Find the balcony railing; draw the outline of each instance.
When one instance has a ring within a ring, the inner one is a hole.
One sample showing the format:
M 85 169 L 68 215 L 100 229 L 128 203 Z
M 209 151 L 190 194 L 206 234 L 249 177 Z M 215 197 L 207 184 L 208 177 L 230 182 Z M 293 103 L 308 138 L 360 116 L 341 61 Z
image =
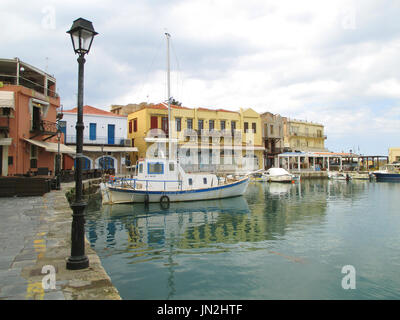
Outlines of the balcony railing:
M 299 132 L 290 132 L 290 136 L 308 137 L 315 138 L 327 139 L 327 135 L 324 135 L 315 133 Z
M 131 145 L 131 140 L 129 139 L 119 137 L 111 138 L 103 136 L 96 136 L 94 139 L 89 137 L 84 137 L 82 142 L 86 145 L 102 145 L 125 146 L 130 147 Z M 65 139 L 65 143 L 68 144 L 76 144 L 76 135 L 67 135 Z
M 284 152 L 283 148 L 273 148 L 275 149 L 268 148 L 270 149 L 266 149 L 265 152 L 267 154 L 279 154 Z
M 27 88 L 32 89 L 42 94 L 52 97 L 57 98 L 58 94 L 54 91 L 48 88 L 45 88 L 43 85 L 28 79 L 21 76 L 20 75 L 19 80 L 17 83 L 17 76 L 13 75 L 0 74 L 0 81 L 4 84 L 17 85 L 18 82 L 20 83 L 18 84 Z
M 57 124 L 58 123 L 45 120 L 41 120 L 37 121 L 34 121 L 32 127 L 31 132 L 49 134 L 56 134 L 57 132 Z

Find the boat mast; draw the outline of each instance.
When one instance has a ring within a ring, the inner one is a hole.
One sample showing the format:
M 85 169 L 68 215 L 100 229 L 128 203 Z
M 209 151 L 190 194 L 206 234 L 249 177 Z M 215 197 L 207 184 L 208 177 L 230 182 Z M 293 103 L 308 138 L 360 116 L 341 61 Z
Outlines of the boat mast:
M 168 147 L 169 145 L 168 152 L 168 158 L 170 159 L 172 158 L 172 154 L 171 149 L 172 151 L 171 140 L 172 127 L 171 122 L 171 105 L 170 84 L 170 66 L 169 41 L 170 35 L 169 33 L 165 33 L 167 41 L 167 88 L 168 108 Z

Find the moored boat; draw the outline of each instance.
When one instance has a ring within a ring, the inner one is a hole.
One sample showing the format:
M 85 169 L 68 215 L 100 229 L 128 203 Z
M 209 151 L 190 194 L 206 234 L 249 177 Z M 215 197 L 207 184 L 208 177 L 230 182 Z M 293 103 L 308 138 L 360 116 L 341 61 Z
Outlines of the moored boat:
M 295 180 L 298 180 L 299 178 L 282 168 L 270 168 L 264 174 L 268 182 L 285 182 L 289 183 Z
M 341 172 L 329 171 L 328 173 L 328 177 L 329 179 L 338 180 L 343 180 L 347 181 L 353 178 L 349 175 L 349 174 Z
M 231 176 L 221 180 L 215 174 L 193 173 L 189 174 L 184 171 L 177 161 L 169 159 L 164 159 L 156 158 L 139 160 L 137 166 L 137 175 L 133 178 L 113 178 L 107 183 L 102 183 L 101 188 L 103 204 L 146 202 L 158 202 L 163 203 L 200 200 L 220 199 L 225 198 L 243 195 L 248 187 L 249 177 L 237 178 Z
M 375 171 L 371 172 L 372 177 L 374 177 L 378 182 L 380 181 L 395 182 L 400 182 L 400 165 L 398 164 L 386 164 L 383 170 Z

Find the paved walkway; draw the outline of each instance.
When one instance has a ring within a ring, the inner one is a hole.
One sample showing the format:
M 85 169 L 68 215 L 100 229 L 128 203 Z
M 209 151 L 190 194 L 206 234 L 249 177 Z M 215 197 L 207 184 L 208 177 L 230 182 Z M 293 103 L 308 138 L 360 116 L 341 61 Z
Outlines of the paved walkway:
M 108 276 L 102 267 L 98 256 L 86 240 L 86 253 L 90 262 L 89 269 L 74 271 L 66 270 L 66 260 L 70 254 L 70 239 L 72 216 L 72 212 L 65 197 L 65 192 L 72 184 L 63 185 L 62 191 L 53 191 L 41 197 L 28 197 L 0 198 L 0 300 L 5 299 L 17 300 L 44 299 L 68 300 L 73 299 L 120 299 L 118 292 L 112 284 Z M 51 266 L 46 268 L 55 270 L 55 278 L 50 275 L 48 270 L 43 270 L 43 266 Z M 51 287 L 46 289 L 46 284 Z

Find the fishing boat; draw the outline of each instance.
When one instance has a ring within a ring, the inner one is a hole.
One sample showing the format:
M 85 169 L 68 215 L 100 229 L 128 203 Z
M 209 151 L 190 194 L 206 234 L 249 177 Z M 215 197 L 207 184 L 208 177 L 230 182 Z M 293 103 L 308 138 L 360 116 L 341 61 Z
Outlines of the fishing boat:
M 103 204 L 126 203 L 142 202 L 146 203 L 159 202 L 167 206 L 171 202 L 219 199 L 243 195 L 247 188 L 249 180 L 248 174 L 243 177 L 235 177 L 231 175 L 219 178 L 216 174 L 200 173 L 186 173 L 180 165 L 178 161 L 173 158 L 172 153 L 172 144 L 171 133 L 168 137 L 169 152 L 167 157 L 161 152 L 157 152 L 157 157 L 142 159 L 138 160 L 136 167 L 136 176 L 133 178 L 113 178 L 109 181 L 100 185 Z M 171 121 L 170 69 L 169 62 L 169 41 L 170 35 L 166 32 L 167 44 L 167 61 L 168 109 L 168 126 L 172 128 Z
M 148 203 L 159 202 L 166 205 L 173 202 L 219 199 L 243 195 L 247 188 L 249 181 L 249 177 L 237 178 L 233 176 L 228 176 L 222 179 L 215 174 L 201 173 L 185 173 L 178 161 L 164 158 L 155 158 L 151 159 L 142 159 L 138 161 L 137 168 L 137 175 L 133 178 L 119 178 L 113 177 L 106 183 L 101 183 L 100 188 L 102 195 L 102 204 L 127 203 L 133 203 L 140 202 Z

